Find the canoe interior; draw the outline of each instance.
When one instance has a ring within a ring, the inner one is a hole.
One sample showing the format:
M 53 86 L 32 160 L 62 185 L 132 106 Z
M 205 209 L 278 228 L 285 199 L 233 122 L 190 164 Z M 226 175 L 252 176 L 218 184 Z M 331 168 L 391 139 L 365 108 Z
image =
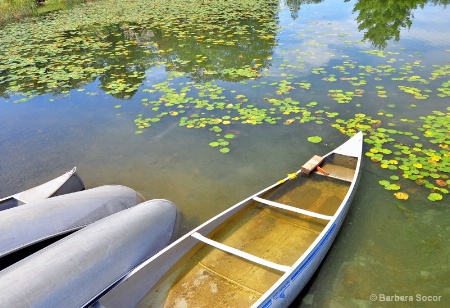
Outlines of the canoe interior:
M 68 180 L 51 195 L 51 197 L 53 197 L 67 194 L 71 193 L 85 190 L 85 186 L 82 180 L 79 175 L 75 172 L 74 172 Z
M 241 258 L 199 242 L 163 276 L 139 303 L 138 307 L 249 307 L 270 288 L 284 273 Z M 278 264 L 292 266 L 314 241 L 326 226 L 328 221 L 273 207 L 253 201 L 206 236 L 213 240 Z M 340 206 L 347 193 L 351 182 L 321 175 L 315 172 L 306 176 L 300 176 L 274 188 L 259 197 L 325 215 L 333 216 Z M 334 170 L 334 175 L 343 178 L 353 177 L 356 166 L 356 159 L 333 154 L 328 156 L 322 165 L 323 169 Z
M 21 205 L 21 202 L 18 200 L 11 197 L 9 198 L 7 198 L 0 200 L 0 211 L 5 210 Z
M 45 183 L 8 197 L 0 199 L 0 211 L 6 210 L 32 202 L 39 201 L 48 198 L 85 190 L 85 185 L 79 176 L 76 172 L 76 167 L 61 176 Z

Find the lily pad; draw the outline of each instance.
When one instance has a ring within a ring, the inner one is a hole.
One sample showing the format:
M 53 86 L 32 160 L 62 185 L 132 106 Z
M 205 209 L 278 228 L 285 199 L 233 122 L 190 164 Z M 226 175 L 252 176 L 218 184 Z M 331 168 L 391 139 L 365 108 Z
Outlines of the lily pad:
M 431 193 L 430 195 L 429 193 L 428 199 L 431 201 L 439 201 L 443 199 L 443 196 L 441 194 L 437 193 Z
M 410 196 L 406 193 L 402 192 L 398 192 L 394 194 L 395 197 L 400 200 L 407 200 L 409 197 Z
M 228 134 L 224 135 L 224 138 L 231 139 L 235 138 L 235 135 L 230 133 L 231 134 Z
M 307 138 L 308 141 L 312 143 L 318 143 L 322 141 L 322 137 L 318 136 L 311 136 Z

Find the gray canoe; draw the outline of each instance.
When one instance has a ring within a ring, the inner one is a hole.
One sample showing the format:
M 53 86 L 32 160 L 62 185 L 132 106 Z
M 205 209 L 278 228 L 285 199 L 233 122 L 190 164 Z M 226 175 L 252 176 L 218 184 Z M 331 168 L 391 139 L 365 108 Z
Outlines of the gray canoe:
M 207 221 L 138 266 L 124 279 L 95 302 L 93 307 L 225 307 L 280 308 L 289 306 L 317 269 L 331 246 L 348 211 L 360 179 L 363 143 L 363 135 L 361 132 L 322 157 L 314 156 L 300 170 L 247 198 Z
M 0 211 L 4 210 L 28 203 L 46 199 L 52 197 L 83 190 L 86 189 L 81 179 L 76 172 L 76 168 L 75 168 L 58 177 L 43 184 L 13 195 L 0 199 Z
M 24 257 L 19 251 L 38 243 L 63 236 L 82 228 L 112 214 L 134 206 L 142 201 L 141 196 L 134 190 L 125 186 L 109 185 L 64 195 L 30 203 L 25 206 L 19 206 L 0 212 L 0 270 Z M 15 256 L 7 256 L 16 252 Z M 34 249 L 31 253 L 39 249 Z
M 142 261 L 150 257 L 165 247 L 177 236 L 180 214 L 176 206 L 171 202 L 164 200 L 151 200 L 107 217 L 93 224 L 74 233 L 0 272 L 0 307 L 76 307 L 83 306 L 123 277 Z

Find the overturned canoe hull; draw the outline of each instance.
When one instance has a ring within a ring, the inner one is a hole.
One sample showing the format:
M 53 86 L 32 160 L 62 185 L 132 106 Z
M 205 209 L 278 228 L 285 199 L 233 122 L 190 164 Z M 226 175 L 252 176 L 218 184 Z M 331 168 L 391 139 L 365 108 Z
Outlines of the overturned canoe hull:
M 175 205 L 167 200 L 151 200 L 109 216 L 89 226 L 74 233 L 0 272 L 0 289 L 3 293 L 0 297 L 0 307 L 7 307 L 78 307 L 90 302 L 97 295 L 103 292 L 126 275 L 133 268 L 165 247 L 176 237 L 181 216 Z
M 91 189 L 59 196 L 30 203 L 25 206 L 19 206 L 0 213 L 0 253 L 1 269 L 18 261 L 25 256 L 41 248 L 38 244 L 54 238 L 58 239 L 80 229 L 114 213 L 133 207 L 142 201 L 141 196 L 131 188 L 115 185 L 107 185 Z

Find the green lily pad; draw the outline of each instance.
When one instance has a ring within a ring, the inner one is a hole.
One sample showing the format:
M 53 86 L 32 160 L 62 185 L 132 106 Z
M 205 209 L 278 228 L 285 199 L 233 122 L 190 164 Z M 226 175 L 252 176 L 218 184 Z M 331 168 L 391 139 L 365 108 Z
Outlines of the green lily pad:
M 431 193 L 428 197 L 429 200 L 432 201 L 439 201 L 443 199 L 443 196 L 441 194 L 437 193 Z
M 381 180 L 380 179 L 379 184 L 385 187 L 390 185 L 390 182 L 386 180 Z
M 322 137 L 318 136 L 311 136 L 307 138 L 308 141 L 312 143 L 318 143 L 322 141 Z
M 231 134 L 227 134 L 223 136 L 225 137 L 223 138 L 232 139 L 236 136 L 235 135 L 230 133 Z

